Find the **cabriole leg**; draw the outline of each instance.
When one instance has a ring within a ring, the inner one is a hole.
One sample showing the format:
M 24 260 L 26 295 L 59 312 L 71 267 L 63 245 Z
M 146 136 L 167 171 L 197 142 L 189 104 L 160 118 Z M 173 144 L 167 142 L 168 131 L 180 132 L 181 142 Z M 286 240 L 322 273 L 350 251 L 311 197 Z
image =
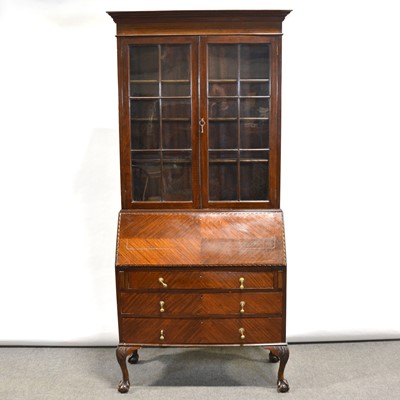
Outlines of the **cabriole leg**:
M 280 359 L 280 362 L 278 372 L 277 388 L 278 392 L 284 393 L 289 391 L 289 385 L 287 381 L 284 377 L 284 372 L 287 362 L 289 358 L 289 351 L 288 346 L 284 345 L 285 346 L 271 346 L 266 348 L 271 352 L 269 356 L 270 361 L 275 362 Z
M 116 356 L 122 372 L 122 379 L 118 386 L 118 391 L 121 393 L 128 393 L 130 386 L 129 375 L 126 363 L 126 358 L 136 351 L 137 356 L 137 351 L 140 347 L 118 346 L 116 350 Z

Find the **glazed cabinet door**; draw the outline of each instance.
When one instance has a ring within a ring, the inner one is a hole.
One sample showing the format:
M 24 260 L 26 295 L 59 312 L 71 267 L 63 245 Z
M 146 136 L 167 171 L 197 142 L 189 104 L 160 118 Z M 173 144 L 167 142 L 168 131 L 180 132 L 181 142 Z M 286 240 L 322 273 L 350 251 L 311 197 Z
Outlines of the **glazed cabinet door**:
M 210 208 L 268 208 L 279 207 L 278 188 L 279 162 L 278 158 L 277 121 L 277 57 L 278 47 L 274 37 L 244 36 L 242 37 L 205 37 L 201 39 L 200 63 L 201 89 L 201 109 L 200 116 L 206 123 L 203 129 L 202 142 L 202 196 L 203 206 Z
M 243 35 L 245 36 L 180 36 L 119 38 L 119 56 L 121 173 L 123 208 L 177 208 L 279 208 L 280 146 L 279 133 L 280 37 Z
M 198 97 L 197 92 L 198 38 L 188 37 L 153 37 L 151 38 L 139 38 L 121 39 L 120 45 L 120 106 L 123 110 L 121 134 L 121 155 L 123 199 L 127 208 L 137 207 L 142 208 L 191 208 L 199 206 L 198 172 Z

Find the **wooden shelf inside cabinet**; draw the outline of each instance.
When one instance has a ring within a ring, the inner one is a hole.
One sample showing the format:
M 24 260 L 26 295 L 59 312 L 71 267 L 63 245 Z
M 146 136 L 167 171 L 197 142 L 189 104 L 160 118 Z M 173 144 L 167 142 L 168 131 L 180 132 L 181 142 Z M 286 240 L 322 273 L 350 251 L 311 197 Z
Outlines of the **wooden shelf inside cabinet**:
M 121 199 L 122 207 L 119 218 L 115 267 L 119 330 L 117 357 L 123 375 L 118 391 L 127 393 L 130 385 L 126 359 L 135 365 L 139 360 L 138 348 L 146 346 L 262 346 L 268 348 L 270 362 L 279 361 L 278 392 L 290 390 L 283 373 L 289 355 L 286 340 L 286 254 L 283 215 L 280 209 L 281 59 L 282 23 L 289 11 L 281 10 L 229 11 L 108 12 L 117 24 L 120 136 Z

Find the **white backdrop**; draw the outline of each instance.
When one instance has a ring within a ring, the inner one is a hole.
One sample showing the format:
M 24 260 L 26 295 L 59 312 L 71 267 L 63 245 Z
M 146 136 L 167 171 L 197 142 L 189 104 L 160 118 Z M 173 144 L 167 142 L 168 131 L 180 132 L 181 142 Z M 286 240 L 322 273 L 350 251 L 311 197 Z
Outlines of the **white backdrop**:
M 0 5 L 0 160 L 1 195 L 0 220 L 0 344 L 112 345 L 117 343 L 117 325 L 113 267 L 117 216 L 120 207 L 119 184 L 117 86 L 115 25 L 105 10 L 166 9 L 165 1 L 148 0 L 141 5 L 133 1 L 63 0 L 1 0 Z M 285 214 L 288 258 L 288 341 L 301 341 L 400 338 L 399 296 L 400 260 L 399 118 L 400 64 L 398 49 L 400 26 L 390 1 L 341 0 L 271 1 L 202 0 L 191 2 L 168 1 L 167 9 L 211 9 L 271 8 L 294 9 L 284 23 L 282 159 L 282 208 Z

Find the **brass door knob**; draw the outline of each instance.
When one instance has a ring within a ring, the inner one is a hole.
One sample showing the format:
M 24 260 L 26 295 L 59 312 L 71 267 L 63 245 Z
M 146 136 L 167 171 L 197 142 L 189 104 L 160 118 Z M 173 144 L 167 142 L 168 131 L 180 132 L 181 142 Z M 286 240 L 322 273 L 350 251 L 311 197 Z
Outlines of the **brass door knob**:
M 163 277 L 159 277 L 158 281 L 161 283 L 164 288 L 165 288 L 169 286 L 164 282 L 164 278 Z
M 240 313 L 244 313 L 245 312 L 244 307 L 246 303 L 244 302 L 246 301 L 240 301 L 240 305 L 241 309 L 240 308 Z
M 164 332 L 162 329 L 160 332 L 160 340 L 164 340 L 165 339 Z
M 244 328 L 240 328 L 239 331 L 240 335 L 241 333 L 240 339 L 243 339 L 241 340 L 245 339 L 244 330 L 245 332 Z
M 239 280 L 240 284 L 240 288 L 239 286 L 240 289 L 244 289 L 244 282 L 245 280 L 242 276 Z
M 164 306 L 165 302 L 163 301 L 161 301 L 159 302 L 160 306 L 160 311 L 161 313 L 165 312 Z

